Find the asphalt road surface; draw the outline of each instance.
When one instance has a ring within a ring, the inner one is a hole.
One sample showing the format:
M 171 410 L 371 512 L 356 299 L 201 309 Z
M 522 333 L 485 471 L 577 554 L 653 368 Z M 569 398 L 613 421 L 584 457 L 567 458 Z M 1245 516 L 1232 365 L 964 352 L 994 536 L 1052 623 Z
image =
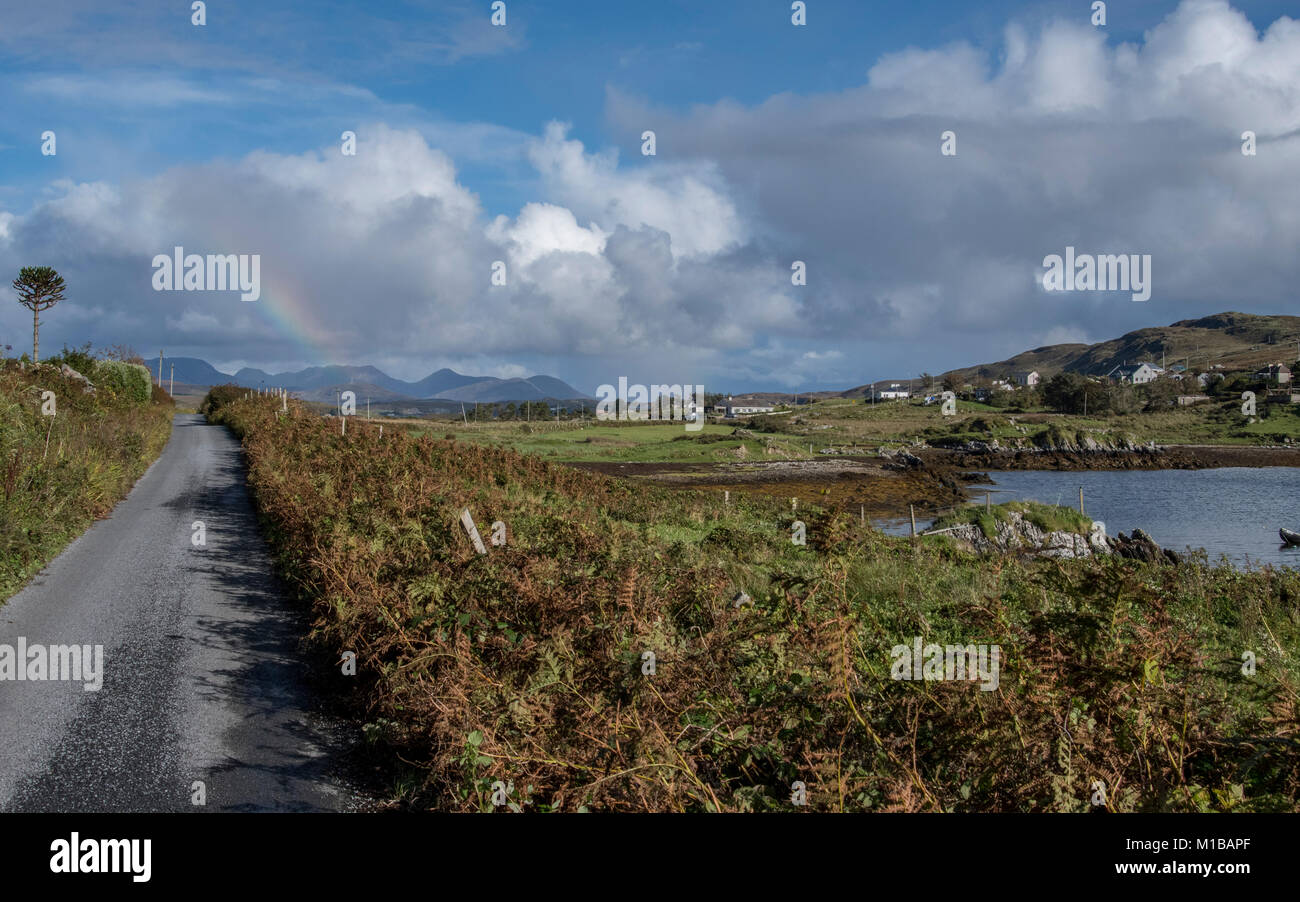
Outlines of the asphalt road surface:
M 103 687 L 87 692 L 83 681 L 0 681 L 0 811 L 339 811 L 365 807 L 364 795 L 349 788 L 343 763 L 355 731 L 316 710 L 297 643 L 305 625 L 280 592 L 247 492 L 239 444 L 224 427 L 207 425 L 201 416 L 176 415 L 170 444 L 109 519 L 94 524 L 22 591 L 0 607 L 0 645 L 103 645 Z M 206 546 L 192 544 L 193 521 L 204 521 Z M 206 806 L 194 805 L 200 781 Z

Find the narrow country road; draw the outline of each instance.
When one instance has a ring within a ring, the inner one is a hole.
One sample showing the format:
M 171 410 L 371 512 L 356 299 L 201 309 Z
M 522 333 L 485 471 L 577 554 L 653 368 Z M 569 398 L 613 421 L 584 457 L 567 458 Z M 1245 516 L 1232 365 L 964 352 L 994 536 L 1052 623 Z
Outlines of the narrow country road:
M 246 488 L 239 444 L 224 427 L 207 425 L 200 415 L 176 415 L 171 439 L 160 457 L 108 519 L 94 524 L 22 591 L 0 607 L 0 644 L 103 645 L 103 685 L 87 692 L 82 681 L 0 681 L 0 811 L 340 811 L 364 806 L 363 796 L 348 789 L 340 774 L 353 732 L 314 709 L 297 643 L 304 623 L 279 592 Z M 207 546 L 195 547 L 191 541 L 193 521 L 204 521 Z M 202 782 L 206 806 L 194 806 L 195 782 Z

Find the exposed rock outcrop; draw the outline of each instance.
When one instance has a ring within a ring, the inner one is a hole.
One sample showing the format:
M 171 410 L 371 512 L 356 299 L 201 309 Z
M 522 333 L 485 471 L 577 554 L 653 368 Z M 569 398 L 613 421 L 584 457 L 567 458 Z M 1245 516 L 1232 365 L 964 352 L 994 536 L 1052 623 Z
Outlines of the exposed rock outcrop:
M 1149 562 L 1161 562 L 1178 563 L 1180 559 L 1177 553 L 1169 549 L 1162 548 L 1147 534 L 1140 529 L 1134 529 L 1130 537 L 1121 532 L 1109 540 L 1111 552 L 1122 557 Z
M 992 454 L 1003 452 L 1088 454 L 1125 453 L 1153 453 L 1162 450 L 1153 442 L 1141 443 L 1129 435 L 1108 436 L 1085 432 L 1072 433 L 1057 429 L 1047 429 L 1029 438 L 1015 438 L 1005 444 L 996 439 L 984 440 L 975 439 L 943 438 L 931 439 L 930 446 L 937 448 L 974 454 Z
M 60 374 L 65 378 L 82 383 L 82 392 L 88 394 L 95 394 L 95 387 L 87 377 L 72 368 L 66 364 L 61 364 L 59 370 Z
M 878 453 L 880 457 L 887 459 L 891 462 L 885 465 L 887 469 L 904 470 L 919 468 L 924 466 L 924 461 L 919 457 L 906 450 L 893 450 L 881 449 Z
M 1018 512 L 1010 512 L 1007 520 L 1000 520 L 996 523 L 993 537 L 986 536 L 978 524 L 963 524 L 946 529 L 943 533 L 980 553 L 1028 553 L 1038 556 L 1069 559 L 1090 557 L 1095 553 L 1104 553 L 1103 546 L 1095 545 L 1087 536 L 1065 531 L 1046 531 L 1027 520 Z
M 1002 554 L 1018 553 L 1041 557 L 1067 559 L 1085 558 L 1103 554 L 1112 554 L 1140 561 L 1178 563 L 1180 557 L 1174 552 L 1160 547 L 1142 529 L 1135 529 L 1131 536 L 1108 537 L 1098 531 L 1087 536 L 1067 531 L 1046 531 L 1026 519 L 1022 513 L 1012 511 L 1007 519 L 996 522 L 993 537 L 986 536 L 978 524 L 963 524 L 945 529 L 942 533 L 977 552 Z

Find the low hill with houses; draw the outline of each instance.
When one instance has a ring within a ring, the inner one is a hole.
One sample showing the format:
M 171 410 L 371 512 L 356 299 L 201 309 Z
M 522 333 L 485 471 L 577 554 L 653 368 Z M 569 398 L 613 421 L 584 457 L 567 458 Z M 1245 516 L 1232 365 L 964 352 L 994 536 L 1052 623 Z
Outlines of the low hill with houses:
M 1266 316 L 1227 312 L 1194 320 L 1179 321 L 1168 326 L 1141 329 L 1112 340 L 1095 344 L 1060 344 L 1030 350 L 1003 361 L 955 369 L 941 375 L 960 384 L 1014 378 L 1015 373 L 1036 372 L 1043 381 L 1060 372 L 1073 372 L 1093 376 L 1106 376 L 1117 368 L 1148 362 L 1167 367 L 1184 366 L 1192 370 L 1208 370 L 1216 367 L 1235 370 L 1261 369 L 1278 362 L 1290 364 L 1300 356 L 1300 316 Z
M 1266 371 L 1273 364 L 1292 365 L 1300 358 L 1300 316 L 1270 316 L 1225 312 L 1197 319 L 1180 321 L 1167 326 L 1140 329 L 1111 340 L 1094 344 L 1071 343 L 1052 345 L 1029 350 L 1002 361 L 958 368 L 934 376 L 934 387 L 947 380 L 956 385 L 1038 384 L 1063 371 L 1133 381 L 1133 374 L 1144 362 L 1168 370 L 1183 367 L 1193 371 L 1228 370 Z M 889 399 L 905 392 L 910 395 L 931 391 L 930 383 L 903 378 L 863 384 L 844 391 L 805 392 L 799 394 L 760 392 L 733 395 L 733 401 L 785 406 L 833 398 L 868 399 L 874 390 L 877 398 Z M 1144 381 L 1140 371 L 1136 381 Z

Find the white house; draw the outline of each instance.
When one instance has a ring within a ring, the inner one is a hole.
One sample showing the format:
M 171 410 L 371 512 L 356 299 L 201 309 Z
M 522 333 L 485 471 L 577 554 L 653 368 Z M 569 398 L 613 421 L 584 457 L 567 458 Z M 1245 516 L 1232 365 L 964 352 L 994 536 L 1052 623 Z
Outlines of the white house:
M 1275 363 L 1267 367 L 1263 372 L 1255 374 L 1255 378 L 1271 381 L 1275 380 L 1280 384 L 1284 384 L 1289 383 L 1292 379 L 1292 371 L 1286 365 L 1279 363 Z
M 1036 371 L 1019 371 L 1013 374 L 1013 379 L 1018 386 L 1025 387 L 1032 387 L 1038 385 L 1040 381 L 1040 374 Z
M 1115 381 L 1137 385 L 1150 383 L 1165 372 L 1162 368 L 1150 363 L 1143 362 L 1132 365 L 1128 364 L 1117 366 L 1106 375 Z
M 715 408 L 715 412 L 720 407 L 725 417 L 730 418 L 746 415 L 772 413 L 775 409 L 774 405 L 758 401 L 734 401 L 730 399 Z

